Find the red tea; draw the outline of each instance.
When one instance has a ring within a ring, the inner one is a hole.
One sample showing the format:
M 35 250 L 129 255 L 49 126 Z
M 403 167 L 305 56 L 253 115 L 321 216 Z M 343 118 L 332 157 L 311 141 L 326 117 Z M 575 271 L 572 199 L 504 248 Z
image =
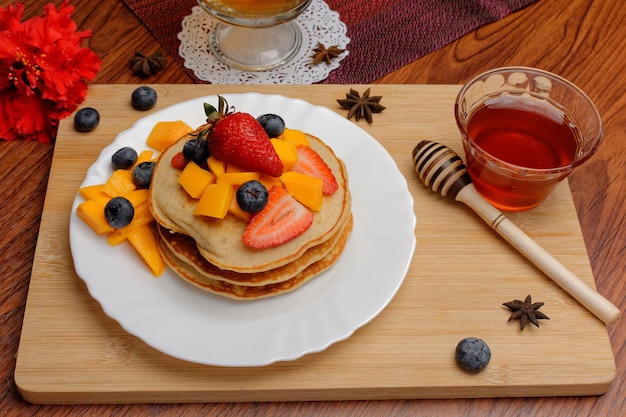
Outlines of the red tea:
M 507 178 L 497 178 L 493 170 L 498 161 L 487 163 L 486 157 L 477 152 L 468 152 L 467 163 L 468 170 L 477 189 L 485 198 L 501 209 L 510 210 L 525 210 L 536 206 L 568 172 L 567 167 L 571 165 L 575 160 L 579 144 L 579 134 L 576 128 L 566 115 L 542 101 L 528 97 L 500 96 L 488 100 L 471 114 L 467 127 L 467 133 L 477 147 L 493 157 L 505 162 L 527 170 L 554 170 L 558 172 L 558 168 L 565 168 L 562 176 L 552 173 L 529 173 L 521 176 L 513 166 Z

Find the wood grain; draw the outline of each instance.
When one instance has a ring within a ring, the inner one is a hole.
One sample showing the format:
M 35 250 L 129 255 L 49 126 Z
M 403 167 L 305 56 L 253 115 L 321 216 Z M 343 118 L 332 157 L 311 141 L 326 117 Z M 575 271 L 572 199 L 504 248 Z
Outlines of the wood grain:
M 87 135 L 74 131 L 71 121 L 64 121 L 59 130 L 32 274 L 15 376 L 17 384 L 26 398 L 36 403 L 213 401 L 318 400 L 584 395 L 605 393 L 614 378 L 615 365 L 605 325 L 495 235 L 472 211 L 433 193 L 417 179 L 411 158 L 415 131 L 426 137 L 446 137 L 448 147 L 462 149 L 454 121 L 445 111 L 452 107 L 459 86 L 378 86 L 390 111 L 377 116 L 375 125 L 365 127 L 390 153 L 407 181 L 415 203 L 417 247 L 406 279 L 393 301 L 377 319 L 332 348 L 294 361 L 258 368 L 237 369 L 201 366 L 173 359 L 152 350 L 104 316 L 73 271 L 67 228 L 72 201 L 88 167 L 115 135 L 148 113 L 133 111 L 127 100 L 134 86 L 95 85 L 84 105 L 98 108 L 103 119 L 96 130 Z M 569 189 L 564 183 L 540 208 L 510 217 L 591 286 L 595 286 Z M 298 97 L 345 114 L 334 102 L 346 88 L 339 86 L 196 86 L 154 85 L 160 99 L 154 111 L 199 96 L 219 93 L 256 91 Z M 517 323 L 507 324 L 508 312 L 501 303 L 526 296 L 530 292 L 550 306 L 551 322 L 542 326 L 542 331 L 529 330 L 520 334 Z M 495 357 L 486 370 L 478 375 L 466 375 L 454 364 L 452 352 L 458 340 L 474 334 L 488 340 Z M 410 108 L 429 106 L 419 117 L 411 117 Z M 579 332 L 586 333 L 585 348 L 581 350 Z M 594 361 L 586 361 L 587 351 L 594 351 Z
M 412 156 L 416 172 L 427 187 L 443 196 L 450 197 L 468 206 L 476 213 L 494 230 L 529 260 L 569 294 L 609 326 L 621 318 L 622 313 L 617 307 L 578 277 L 506 217 L 506 215 L 488 202 L 476 189 L 469 176 L 467 168 L 459 155 L 446 145 L 431 141 L 422 140 L 413 151 Z
M 623 176 L 626 166 L 626 141 L 622 140 L 626 127 L 626 78 L 623 73 L 623 63 L 626 59 L 626 9 L 620 0 L 542 0 L 493 24 L 485 26 L 381 79 L 379 83 L 421 84 L 432 83 L 460 84 L 479 71 L 503 65 L 527 65 L 552 70 L 573 81 L 586 91 L 598 106 L 605 125 L 605 140 L 598 153 L 571 177 L 570 184 L 598 289 L 623 310 L 626 306 L 626 258 L 623 254 L 626 225 L 626 187 Z M 49 170 L 54 146 L 20 142 L 4 143 L 0 144 L 0 186 L 2 190 L 0 227 L 4 230 L 0 238 L 2 288 L 0 329 L 2 350 L 0 368 L 4 377 L 0 412 L 5 415 L 79 415 L 194 416 L 198 415 L 251 416 L 331 415 L 336 416 L 380 415 L 413 416 L 427 415 L 448 416 L 468 415 L 497 416 L 543 415 L 549 416 L 593 415 L 604 416 L 623 414 L 626 395 L 626 327 L 622 321 L 608 329 L 617 363 L 616 379 L 607 393 L 601 396 L 546 398 L 396 401 L 291 402 L 238 404 L 219 403 L 174 405 L 33 406 L 22 401 L 16 393 L 13 375 L 25 304 Z M 94 29 L 94 37 L 88 42 L 102 57 L 104 66 L 95 83 L 144 83 L 132 75 L 123 64 L 136 48 L 149 53 L 162 48 L 120 1 L 109 0 L 97 6 L 86 0 L 72 0 L 77 9 L 74 17 L 82 29 Z M 170 65 L 165 71 L 150 79 L 150 83 L 192 83 L 177 66 Z M 47 0 L 34 0 L 26 2 L 26 17 L 37 15 Z M 2 7 L 10 3 L 2 0 Z

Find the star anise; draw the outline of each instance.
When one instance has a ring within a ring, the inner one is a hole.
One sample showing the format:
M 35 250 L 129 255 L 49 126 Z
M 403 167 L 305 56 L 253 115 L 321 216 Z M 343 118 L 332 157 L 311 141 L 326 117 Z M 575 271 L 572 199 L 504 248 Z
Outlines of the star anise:
M 324 62 L 328 65 L 332 64 L 331 63 L 332 59 L 336 58 L 343 53 L 346 49 L 342 49 L 335 45 L 326 48 L 324 44 L 319 41 L 317 45 L 313 50 L 314 54 L 311 56 L 312 60 L 312 65 L 317 65 Z
M 537 327 L 539 327 L 538 319 L 548 319 L 550 318 L 538 310 L 545 304 L 541 302 L 532 303 L 531 295 L 528 295 L 524 301 L 518 300 L 517 299 L 502 304 L 513 312 L 509 318 L 508 322 L 520 319 L 520 330 L 524 329 L 528 322 L 532 323 Z
M 360 120 L 361 118 L 365 118 L 367 122 L 371 124 L 373 121 L 372 113 L 380 113 L 386 108 L 379 103 L 383 96 L 370 96 L 370 87 L 361 95 L 356 90 L 352 89 L 346 95 L 346 99 L 338 99 L 337 102 L 342 108 L 349 109 L 348 115 L 348 119 L 354 117 L 356 121 Z
M 139 51 L 135 51 L 135 55 L 129 60 L 130 65 L 135 75 L 145 78 L 155 74 L 163 69 L 167 63 L 167 60 L 160 51 L 148 56 Z

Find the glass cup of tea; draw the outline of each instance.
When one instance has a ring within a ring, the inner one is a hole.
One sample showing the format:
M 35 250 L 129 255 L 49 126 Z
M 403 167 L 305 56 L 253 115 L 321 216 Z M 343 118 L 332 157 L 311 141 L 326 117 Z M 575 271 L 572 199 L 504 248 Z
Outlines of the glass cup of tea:
M 506 211 L 523 211 L 536 207 L 549 195 L 556 185 L 570 174 L 574 168 L 580 165 L 595 153 L 603 137 L 603 129 L 600 115 L 589 97 L 579 88 L 560 76 L 538 69 L 523 67 L 505 67 L 491 70 L 478 75 L 465 84 L 458 94 L 455 105 L 455 118 L 462 137 L 468 172 L 478 192 L 497 208 Z
M 246 71 L 261 71 L 273 69 L 285 64 L 295 57 L 302 44 L 302 32 L 293 20 L 307 8 L 312 0 L 198 0 L 198 4 L 208 13 L 219 21 L 213 28 L 209 37 L 209 48 L 216 58 L 233 68 Z

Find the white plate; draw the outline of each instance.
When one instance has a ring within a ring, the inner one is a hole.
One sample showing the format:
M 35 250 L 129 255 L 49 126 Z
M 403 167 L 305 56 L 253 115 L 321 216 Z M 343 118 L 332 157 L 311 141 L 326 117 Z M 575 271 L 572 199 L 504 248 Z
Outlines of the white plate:
M 159 278 L 154 278 L 139 256 L 126 243 L 113 247 L 108 245 L 105 238 L 97 235 L 77 217 L 75 208 L 83 200 L 79 195 L 75 198 L 70 220 L 70 244 L 76 272 L 85 282 L 91 295 L 100 303 L 105 313 L 118 322 L 126 330 L 157 350 L 180 359 L 197 363 L 224 366 L 263 366 L 278 361 L 294 360 L 309 353 L 322 351 L 332 344 L 348 338 L 353 332 L 373 319 L 388 305 L 403 282 L 415 248 L 413 201 L 405 180 L 390 155 L 375 139 L 351 122 L 326 108 L 314 106 L 304 101 L 280 96 L 251 94 L 225 95 L 230 104 L 255 116 L 265 113 L 281 114 L 289 127 L 304 130 L 324 140 L 346 164 L 352 196 L 354 227 L 343 254 L 333 267 L 293 292 L 266 299 L 251 301 L 235 301 L 200 290 L 179 278 L 169 269 Z M 217 104 L 217 96 L 208 96 L 180 103 L 140 119 L 134 126 L 118 135 L 111 145 L 106 147 L 88 171 L 82 186 L 103 183 L 111 173 L 110 157 L 121 146 L 130 146 L 139 151 L 147 148 L 145 141 L 156 121 L 182 120 L 194 127 L 204 123 L 203 102 Z

